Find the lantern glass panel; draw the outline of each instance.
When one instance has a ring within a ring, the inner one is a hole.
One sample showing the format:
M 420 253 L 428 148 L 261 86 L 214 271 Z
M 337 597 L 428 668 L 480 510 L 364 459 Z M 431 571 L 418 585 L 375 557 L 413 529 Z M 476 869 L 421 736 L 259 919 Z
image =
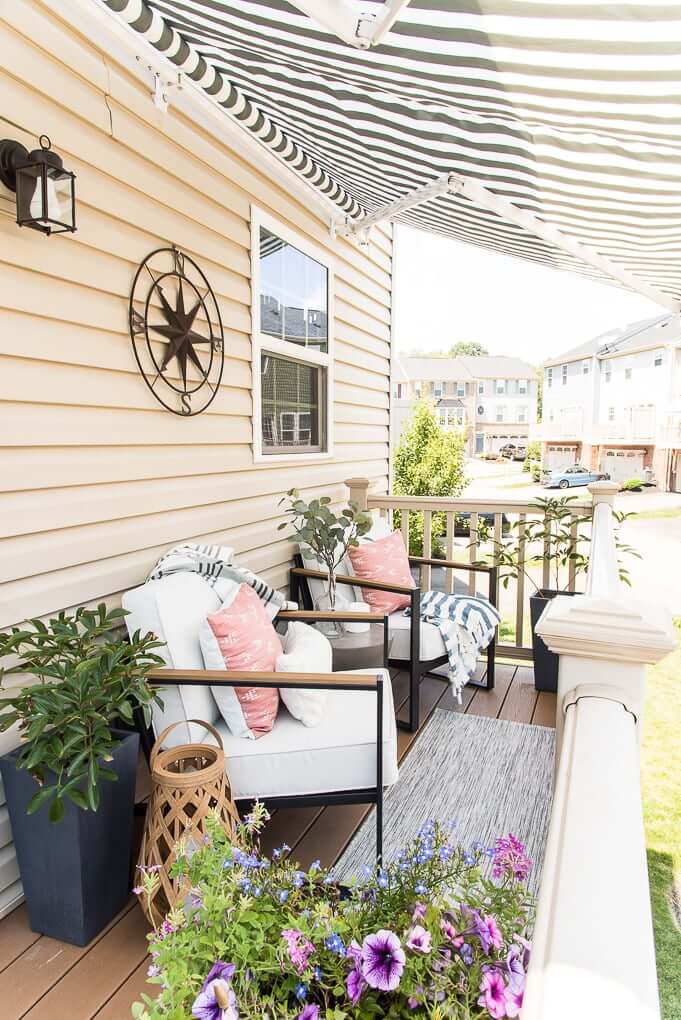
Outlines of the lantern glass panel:
M 75 230 L 74 175 L 68 171 L 42 163 L 33 163 L 17 169 L 17 223 L 50 233 Z

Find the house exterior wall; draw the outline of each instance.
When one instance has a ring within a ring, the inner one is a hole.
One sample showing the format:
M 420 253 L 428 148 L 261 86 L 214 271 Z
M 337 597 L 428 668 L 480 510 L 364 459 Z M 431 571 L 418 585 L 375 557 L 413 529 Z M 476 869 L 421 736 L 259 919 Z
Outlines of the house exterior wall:
M 0 22 L 0 138 L 16 138 L 32 150 L 44 131 L 76 177 L 78 232 L 48 237 L 15 224 L 15 196 L 0 184 L 0 397 L 2 460 L 0 491 L 2 593 L 0 628 L 78 604 L 105 601 L 116 606 L 123 591 L 141 583 L 161 553 L 175 543 L 190 540 L 233 545 L 240 560 L 279 587 L 286 585 L 291 545 L 277 533 L 280 495 L 295 485 L 307 496 L 322 491 L 341 501 L 347 493 L 342 480 L 353 475 L 369 476 L 377 493 L 388 489 L 392 239 L 390 229 L 374 228 L 368 249 L 330 238 L 329 228 L 299 190 L 244 157 L 171 106 L 165 115 L 154 108 L 149 87 L 51 13 L 37 0 L 4 5 Z M 297 456 L 284 463 L 255 462 L 252 445 L 250 206 L 256 205 L 333 256 L 335 276 L 334 452 L 326 461 Z M 151 251 L 172 242 L 195 259 L 215 290 L 225 329 L 225 368 L 217 397 L 206 412 L 188 419 L 168 413 L 151 395 L 137 368 L 128 331 L 128 298 L 137 266 Z M 0 913 L 17 896 L 17 869 L 0 794 Z M 13 733 L 2 735 L 0 754 L 17 740 Z

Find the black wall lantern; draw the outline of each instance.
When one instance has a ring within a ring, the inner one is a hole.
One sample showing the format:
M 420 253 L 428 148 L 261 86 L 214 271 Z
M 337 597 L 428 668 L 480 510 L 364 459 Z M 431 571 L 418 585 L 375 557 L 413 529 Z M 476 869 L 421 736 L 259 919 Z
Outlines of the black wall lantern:
M 39 140 L 41 148 L 29 152 L 20 142 L 9 140 L 0 141 L 0 181 L 16 194 L 17 223 L 48 234 L 60 232 L 72 232 L 76 231 L 75 210 L 75 174 L 65 169 L 61 157 L 51 149 L 50 139 L 45 135 L 41 135 Z

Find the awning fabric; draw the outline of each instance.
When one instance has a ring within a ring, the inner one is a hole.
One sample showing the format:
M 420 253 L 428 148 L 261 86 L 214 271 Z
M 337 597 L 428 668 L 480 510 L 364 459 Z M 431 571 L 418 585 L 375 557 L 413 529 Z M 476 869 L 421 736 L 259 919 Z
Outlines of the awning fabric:
M 680 3 L 506 0 L 411 0 L 380 46 L 366 51 L 348 46 L 284 0 L 92 0 L 106 4 L 338 206 L 340 216 L 358 217 L 450 171 L 471 177 L 665 293 L 681 299 L 681 7 Z M 461 196 L 446 195 L 399 215 L 404 222 L 492 249 L 602 278 L 599 271 Z

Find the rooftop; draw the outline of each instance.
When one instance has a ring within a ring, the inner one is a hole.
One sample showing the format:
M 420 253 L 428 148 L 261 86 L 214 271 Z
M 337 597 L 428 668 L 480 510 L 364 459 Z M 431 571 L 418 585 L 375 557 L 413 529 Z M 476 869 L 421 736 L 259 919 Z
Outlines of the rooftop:
M 536 370 L 533 365 L 518 358 L 503 356 L 484 356 L 432 357 L 421 357 L 401 356 L 399 360 L 403 377 L 410 380 L 473 381 L 477 379 L 502 378 L 532 378 Z

